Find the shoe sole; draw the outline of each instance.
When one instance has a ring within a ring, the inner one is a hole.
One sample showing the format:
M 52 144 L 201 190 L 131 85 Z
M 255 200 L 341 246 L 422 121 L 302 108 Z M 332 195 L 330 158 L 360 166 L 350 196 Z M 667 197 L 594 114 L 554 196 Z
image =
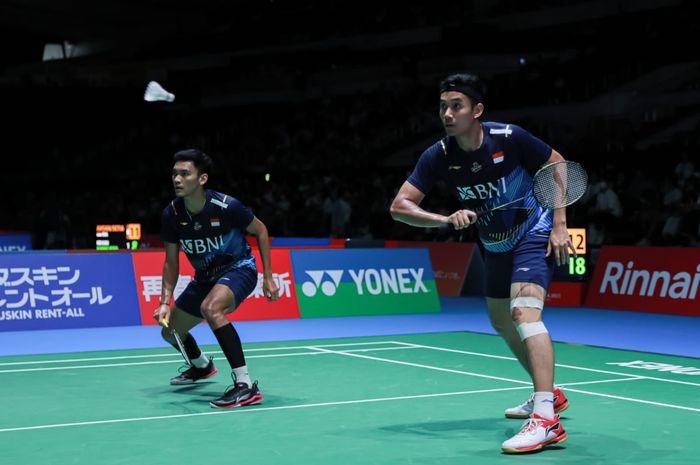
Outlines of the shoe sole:
M 241 402 L 228 405 L 217 405 L 210 401 L 210 406 L 213 408 L 217 408 L 221 409 L 226 408 L 232 408 L 259 404 L 262 402 L 263 398 L 262 394 L 258 394 L 248 399 Z
M 215 368 L 212 372 L 205 376 L 194 381 L 188 382 L 170 382 L 171 385 L 190 385 L 195 383 L 198 381 L 209 378 L 217 374 L 218 372 L 218 368 Z
M 537 444 L 532 446 L 519 448 L 501 448 L 504 453 L 512 454 L 532 452 L 542 449 L 547 446 L 561 443 L 565 441 L 569 437 L 565 431 L 563 434 L 554 438 L 549 441 L 542 443 Z

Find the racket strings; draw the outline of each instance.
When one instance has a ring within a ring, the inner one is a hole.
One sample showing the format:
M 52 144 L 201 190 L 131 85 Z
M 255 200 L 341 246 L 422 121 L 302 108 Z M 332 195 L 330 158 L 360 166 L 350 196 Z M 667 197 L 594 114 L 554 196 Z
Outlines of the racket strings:
M 533 190 L 535 196 L 538 202 L 544 207 L 548 209 L 562 208 L 572 204 L 582 197 L 586 190 L 588 182 L 588 178 L 586 173 L 582 166 L 577 163 L 569 162 L 559 162 L 548 166 L 539 171 L 535 176 Z

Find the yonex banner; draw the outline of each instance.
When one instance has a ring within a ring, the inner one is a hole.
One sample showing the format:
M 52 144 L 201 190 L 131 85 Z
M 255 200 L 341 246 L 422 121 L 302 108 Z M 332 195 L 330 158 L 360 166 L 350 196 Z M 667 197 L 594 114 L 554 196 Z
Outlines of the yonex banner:
M 259 253 L 257 249 L 253 251 L 259 271 L 257 287 L 253 292 L 228 318 L 233 321 L 299 318 L 299 313 L 291 271 L 291 265 L 288 250 L 282 249 L 271 250 L 271 257 L 273 269 L 273 276 L 280 289 L 280 298 L 274 302 L 268 302 L 262 294 L 262 265 L 260 261 Z M 156 323 L 152 316 L 160 300 L 162 281 L 162 272 L 165 254 L 163 251 L 133 252 L 133 257 L 141 316 L 141 320 L 144 325 L 152 325 Z M 194 270 L 185 256 L 181 251 L 179 263 L 179 276 L 174 293 L 175 299 L 181 294 L 194 276 Z
M 462 290 L 465 278 L 476 249 L 474 243 L 442 242 L 395 241 L 390 240 L 386 242 L 386 248 L 397 247 L 403 248 L 406 247 L 424 247 L 429 250 L 438 290 L 440 296 L 459 296 Z
M 348 249 L 344 250 L 291 250 L 291 256 L 301 317 L 314 317 L 438 312 L 440 307 L 433 270 L 428 251 L 424 249 Z
M 602 248 L 596 264 L 595 272 L 587 294 L 586 305 L 595 307 L 700 316 L 700 248 L 662 247 L 606 247 Z
M 49 254 L 28 254 L 0 255 L 0 331 L 55 329 L 138 325 L 140 321 L 137 304 L 132 262 L 130 254 Z

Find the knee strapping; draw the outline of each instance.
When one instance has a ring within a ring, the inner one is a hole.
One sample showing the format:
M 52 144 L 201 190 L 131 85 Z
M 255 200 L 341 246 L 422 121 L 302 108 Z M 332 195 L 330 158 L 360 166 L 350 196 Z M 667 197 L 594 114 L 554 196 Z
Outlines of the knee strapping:
M 525 341 L 527 338 L 548 332 L 547 328 L 542 321 L 531 323 L 523 323 L 517 326 L 517 330 L 520 336 L 521 341 Z
M 542 310 L 544 305 L 543 301 L 535 297 L 528 297 L 530 296 L 522 297 L 522 296 L 511 299 L 510 304 L 510 309 L 512 314 L 513 309 L 517 307 L 520 308 L 524 307 L 535 308 Z

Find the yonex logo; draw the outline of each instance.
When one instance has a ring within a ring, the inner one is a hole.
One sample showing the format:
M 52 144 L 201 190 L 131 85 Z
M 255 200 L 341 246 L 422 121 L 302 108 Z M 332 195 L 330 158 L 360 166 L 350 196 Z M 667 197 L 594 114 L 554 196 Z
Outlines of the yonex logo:
M 368 269 L 347 270 L 356 289 L 358 295 L 400 294 L 429 293 L 428 289 L 423 281 L 424 268 L 408 268 L 382 269 L 366 268 Z M 329 297 L 335 295 L 340 282 L 345 270 L 307 270 L 306 273 L 312 280 L 303 283 L 301 288 L 303 293 L 308 297 L 314 297 L 320 289 L 323 294 Z
M 316 295 L 320 286 L 322 292 L 327 296 L 333 296 L 336 292 L 338 286 L 343 274 L 343 270 L 309 270 L 305 273 L 310 276 L 313 282 L 306 281 L 302 286 L 302 292 L 308 297 L 312 297 Z M 326 274 L 331 279 L 323 281 L 324 274 Z

